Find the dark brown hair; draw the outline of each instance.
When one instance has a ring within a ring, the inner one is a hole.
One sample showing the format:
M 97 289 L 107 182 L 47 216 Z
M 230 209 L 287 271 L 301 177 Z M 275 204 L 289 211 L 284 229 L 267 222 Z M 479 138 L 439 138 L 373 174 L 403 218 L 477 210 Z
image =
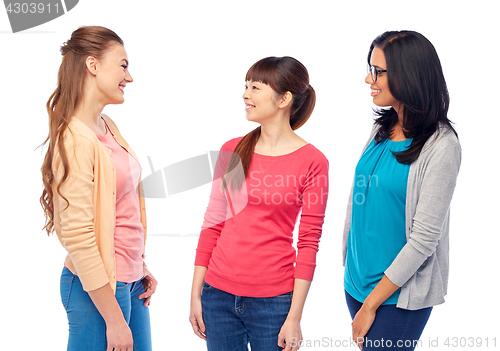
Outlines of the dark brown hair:
M 50 97 L 46 105 L 49 117 L 49 132 L 48 136 L 42 145 L 49 143 L 41 169 L 44 189 L 40 198 L 40 202 L 44 211 L 46 220 L 44 228 L 49 235 L 54 229 L 54 213 L 52 185 L 54 180 L 54 175 L 52 171 L 52 164 L 56 145 L 61 158 L 64 169 L 64 174 L 57 188 L 58 192 L 63 183 L 68 179 L 69 170 L 67 152 L 64 146 L 64 134 L 72 117 L 76 107 L 82 99 L 87 57 L 92 56 L 100 59 L 113 43 L 123 44 L 122 39 L 115 33 L 107 28 L 96 26 L 87 26 L 79 28 L 72 33 L 71 39 L 62 45 L 60 50 L 63 57 L 58 74 L 57 87 Z M 64 200 L 69 203 L 67 199 L 60 195 Z
M 376 46 L 384 52 L 387 68 L 387 77 L 389 89 L 394 98 L 403 105 L 403 131 L 406 138 L 413 138 L 411 145 L 408 149 L 394 154 L 398 162 L 405 164 L 410 164 L 418 158 L 423 147 L 429 138 L 440 129 L 440 125 L 457 134 L 447 116 L 450 100 L 440 61 L 434 47 L 428 39 L 418 32 L 410 31 L 388 31 L 375 38 L 370 47 L 367 59 L 369 65 L 372 52 Z M 374 142 L 378 143 L 390 137 L 392 129 L 399 119 L 397 112 L 392 107 L 388 109 L 375 109 L 376 124 L 381 125 Z
M 308 72 L 305 66 L 297 60 L 291 57 L 286 56 L 284 57 L 269 57 L 262 59 L 254 64 L 248 71 L 244 80 L 264 83 L 269 85 L 278 95 L 282 95 L 289 91 L 292 95 L 292 104 L 290 112 L 290 125 L 293 131 L 299 128 L 310 118 L 314 108 L 316 99 L 315 91 L 309 83 L 309 77 Z M 261 130 L 260 126 L 241 138 L 234 151 L 234 157 L 232 157 L 226 174 L 233 170 L 235 171 L 229 176 L 231 190 L 240 189 L 244 181 L 248 175 L 248 171 L 256 144 L 260 136 Z M 241 159 L 242 167 L 236 167 Z M 225 179 L 222 186 L 226 186 Z

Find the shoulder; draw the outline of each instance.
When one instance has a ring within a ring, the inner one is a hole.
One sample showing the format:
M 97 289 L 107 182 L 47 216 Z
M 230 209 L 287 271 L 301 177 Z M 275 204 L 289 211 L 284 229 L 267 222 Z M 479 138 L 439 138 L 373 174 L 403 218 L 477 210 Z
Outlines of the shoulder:
M 446 149 L 454 149 L 460 153 L 461 149 L 460 143 L 458 138 L 454 131 L 450 128 L 446 126 L 441 125 L 438 129 L 427 141 L 424 146 L 422 150 L 422 154 L 426 153 L 430 153 L 441 152 Z
M 234 150 L 243 137 L 236 137 L 238 138 L 234 138 L 228 141 L 222 145 L 221 150 L 226 151 L 234 151 Z
M 304 152 L 312 159 L 319 161 L 328 163 L 328 160 L 326 156 L 318 149 L 312 144 L 308 144 L 303 147 Z
M 307 144 L 300 149 L 302 161 L 303 163 L 304 161 L 311 166 L 313 166 L 327 170 L 329 166 L 329 162 L 327 158 L 321 151 L 311 144 Z
M 86 125 L 82 121 L 77 118 L 73 117 L 64 133 L 64 141 L 65 145 L 72 144 L 75 146 L 81 145 L 82 144 L 88 146 L 96 144 L 98 140 L 94 132 Z
M 83 122 L 76 118 L 73 118 L 64 132 L 63 143 L 63 150 L 60 150 L 58 146 L 55 146 L 53 158 L 53 171 L 56 172 L 63 162 L 63 158 L 66 157 L 66 159 L 70 169 L 82 169 L 86 167 L 91 167 L 95 163 L 96 151 L 98 148 L 98 140 L 94 133 Z M 66 156 L 64 156 L 60 153 L 64 151 Z M 57 140 L 55 145 L 58 145 Z
M 445 172 L 452 173 L 451 170 L 454 169 L 458 170 L 460 168 L 461 160 L 461 147 L 458 139 L 453 130 L 448 127 L 440 127 L 426 142 L 418 158 L 412 165 L 415 168 L 426 169 L 430 167 L 441 169 Z

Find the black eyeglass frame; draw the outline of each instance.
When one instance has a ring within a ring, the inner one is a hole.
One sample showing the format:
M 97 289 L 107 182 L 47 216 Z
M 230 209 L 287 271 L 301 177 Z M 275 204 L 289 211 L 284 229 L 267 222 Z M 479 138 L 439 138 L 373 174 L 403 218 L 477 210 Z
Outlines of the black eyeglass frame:
M 378 78 L 378 74 L 381 73 L 387 72 L 387 70 L 381 70 L 372 65 L 368 64 L 368 70 L 371 75 L 372 81 L 375 82 L 376 82 Z

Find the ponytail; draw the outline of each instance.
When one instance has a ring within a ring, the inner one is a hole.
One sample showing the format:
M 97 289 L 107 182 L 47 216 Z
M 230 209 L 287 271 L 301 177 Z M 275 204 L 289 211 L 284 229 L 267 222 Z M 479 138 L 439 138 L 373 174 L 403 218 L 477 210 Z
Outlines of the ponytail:
M 309 83 L 309 76 L 307 70 L 304 65 L 294 58 L 285 56 L 286 57 L 271 57 L 265 58 L 255 63 L 248 71 L 245 80 L 248 81 L 257 81 L 269 85 L 276 93 L 281 94 L 288 92 L 292 93 L 292 104 L 290 112 L 290 125 L 292 130 L 296 130 L 306 123 L 312 113 L 315 106 L 316 96 L 314 89 Z M 228 182 L 232 191 L 236 189 L 240 190 L 245 180 L 248 176 L 249 170 L 256 144 L 261 134 L 261 127 L 259 126 L 241 139 L 237 145 L 232 156 L 223 181 L 223 187 L 227 188 Z M 236 167 L 240 161 L 243 167 Z M 228 173 L 234 170 L 230 176 Z
M 54 177 L 52 170 L 52 164 L 56 149 L 60 156 L 64 170 L 63 176 L 57 187 L 58 193 L 61 186 L 67 179 L 70 171 L 66 150 L 64 146 L 64 136 L 76 107 L 82 98 L 84 81 L 86 70 L 85 62 L 88 56 L 100 58 L 113 42 L 123 45 L 121 38 L 115 33 L 107 28 L 96 26 L 79 27 L 73 32 L 71 38 L 60 49 L 63 57 L 58 74 L 57 87 L 50 97 L 46 105 L 49 118 L 49 134 L 42 146 L 48 143 L 48 148 L 41 169 L 43 183 L 44 187 L 40 200 L 45 216 L 46 222 L 44 228 L 49 235 L 54 229 L 54 216 L 53 193 L 52 188 Z M 61 194 L 59 195 L 69 204 L 68 200 Z

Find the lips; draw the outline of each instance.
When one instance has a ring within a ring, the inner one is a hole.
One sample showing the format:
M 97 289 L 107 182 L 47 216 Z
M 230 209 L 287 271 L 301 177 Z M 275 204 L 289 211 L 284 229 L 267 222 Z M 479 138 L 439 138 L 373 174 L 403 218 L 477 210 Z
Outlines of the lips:
M 122 93 L 124 93 L 124 91 L 125 85 L 119 85 L 119 88 Z
M 255 106 L 250 104 L 245 104 L 245 110 L 247 110 L 247 111 L 253 108 L 255 108 Z

